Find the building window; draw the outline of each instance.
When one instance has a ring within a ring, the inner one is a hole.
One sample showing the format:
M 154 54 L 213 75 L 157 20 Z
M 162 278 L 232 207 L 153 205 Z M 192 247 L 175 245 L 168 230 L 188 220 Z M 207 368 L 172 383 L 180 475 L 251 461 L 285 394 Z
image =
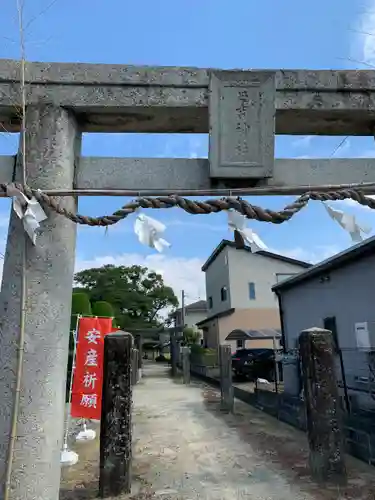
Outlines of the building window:
M 227 289 L 226 287 L 222 287 L 221 290 L 221 301 L 226 301 L 227 299 Z
M 224 261 L 225 265 L 228 265 L 228 255 L 225 255 L 224 257 Z
M 213 302 L 212 297 L 209 297 L 208 300 L 208 308 L 211 309 L 212 309 L 213 305 Z
M 244 341 L 242 340 L 238 340 L 237 339 L 236 344 L 237 349 L 241 349 L 244 348 Z
M 251 282 L 249 284 L 249 298 L 250 300 L 254 300 L 256 299 L 255 288 L 255 283 Z

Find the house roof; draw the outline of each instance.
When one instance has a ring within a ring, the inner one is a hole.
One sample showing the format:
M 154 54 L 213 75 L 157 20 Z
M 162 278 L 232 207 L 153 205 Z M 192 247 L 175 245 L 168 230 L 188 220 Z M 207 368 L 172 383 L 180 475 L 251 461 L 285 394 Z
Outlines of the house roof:
M 222 240 L 209 257 L 202 267 L 202 271 L 206 271 L 225 247 L 230 247 L 235 249 L 238 251 L 245 251 L 250 253 L 254 253 L 248 245 L 243 248 L 237 249 L 235 242 L 228 240 Z M 260 255 L 271 258 L 281 261 L 307 268 L 312 266 L 312 264 L 302 261 L 264 250 L 260 250 L 255 253 L 255 255 Z
M 193 303 L 186 306 L 185 309 L 187 311 L 206 311 L 207 309 L 207 302 L 204 300 L 200 300 L 198 301 Z
M 204 300 L 200 300 L 185 306 L 185 313 L 188 312 L 206 312 L 207 310 L 207 302 Z M 176 310 L 169 314 L 170 317 L 175 317 L 177 312 L 181 311 L 183 309 L 181 308 L 176 309 Z
M 374 252 L 375 248 L 375 236 L 370 238 L 369 238 L 358 244 L 319 263 L 300 273 L 273 286 L 272 290 L 276 292 L 291 288 L 297 286 L 302 283 L 325 274 L 329 272 L 343 267 L 358 260 L 366 257 Z
M 251 330 L 235 329 L 227 336 L 225 340 L 268 340 L 273 338 L 278 339 L 281 337 L 281 333 L 280 329 L 265 329 Z
M 231 308 L 226 310 L 212 315 L 196 323 L 196 326 L 203 326 L 206 322 L 214 320 L 214 319 L 228 316 L 234 313 L 235 309 L 236 308 Z

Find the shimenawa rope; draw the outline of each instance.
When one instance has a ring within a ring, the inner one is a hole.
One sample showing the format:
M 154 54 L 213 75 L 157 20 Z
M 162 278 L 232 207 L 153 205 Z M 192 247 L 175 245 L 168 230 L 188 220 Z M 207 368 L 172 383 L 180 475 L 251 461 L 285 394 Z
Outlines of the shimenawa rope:
M 375 199 L 368 197 L 359 189 L 344 189 L 325 192 L 309 191 L 299 197 L 292 203 L 286 206 L 282 210 L 278 211 L 263 208 L 252 204 L 240 197 L 226 197 L 218 199 L 208 199 L 204 201 L 192 200 L 176 195 L 157 197 L 139 197 L 133 201 L 124 205 L 118 210 L 111 214 L 98 217 L 92 217 L 71 212 L 60 205 L 57 199 L 48 195 L 37 189 L 33 189 L 26 185 L 15 183 L 11 185 L 18 189 L 30 199 L 34 196 L 43 207 L 48 207 L 57 213 L 80 225 L 99 226 L 105 227 L 113 225 L 135 212 L 138 208 L 157 209 L 178 207 L 191 214 L 205 214 L 216 213 L 230 209 L 234 209 L 249 219 L 276 224 L 280 224 L 289 220 L 307 205 L 310 200 L 319 201 L 333 201 L 350 199 L 375 210 Z M 0 184 L 0 188 L 6 195 L 9 184 Z

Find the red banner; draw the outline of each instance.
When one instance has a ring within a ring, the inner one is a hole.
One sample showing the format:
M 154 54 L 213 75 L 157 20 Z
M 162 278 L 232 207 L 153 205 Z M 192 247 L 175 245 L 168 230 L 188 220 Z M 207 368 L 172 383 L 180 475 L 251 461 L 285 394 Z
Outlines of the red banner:
M 104 336 L 112 331 L 112 318 L 105 318 L 83 317 L 79 319 L 76 354 L 71 403 L 71 415 L 75 418 L 83 418 L 87 419 L 100 420 L 101 416 L 102 383 L 103 373 Z

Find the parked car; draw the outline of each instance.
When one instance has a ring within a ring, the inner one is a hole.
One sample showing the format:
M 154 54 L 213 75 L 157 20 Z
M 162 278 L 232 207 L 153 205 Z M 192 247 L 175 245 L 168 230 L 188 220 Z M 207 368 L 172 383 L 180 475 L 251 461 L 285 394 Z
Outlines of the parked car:
M 232 369 L 235 375 L 239 376 L 243 376 L 253 381 L 254 381 L 258 378 L 262 378 L 272 382 L 275 378 L 275 351 L 272 349 L 238 349 L 232 356 Z

